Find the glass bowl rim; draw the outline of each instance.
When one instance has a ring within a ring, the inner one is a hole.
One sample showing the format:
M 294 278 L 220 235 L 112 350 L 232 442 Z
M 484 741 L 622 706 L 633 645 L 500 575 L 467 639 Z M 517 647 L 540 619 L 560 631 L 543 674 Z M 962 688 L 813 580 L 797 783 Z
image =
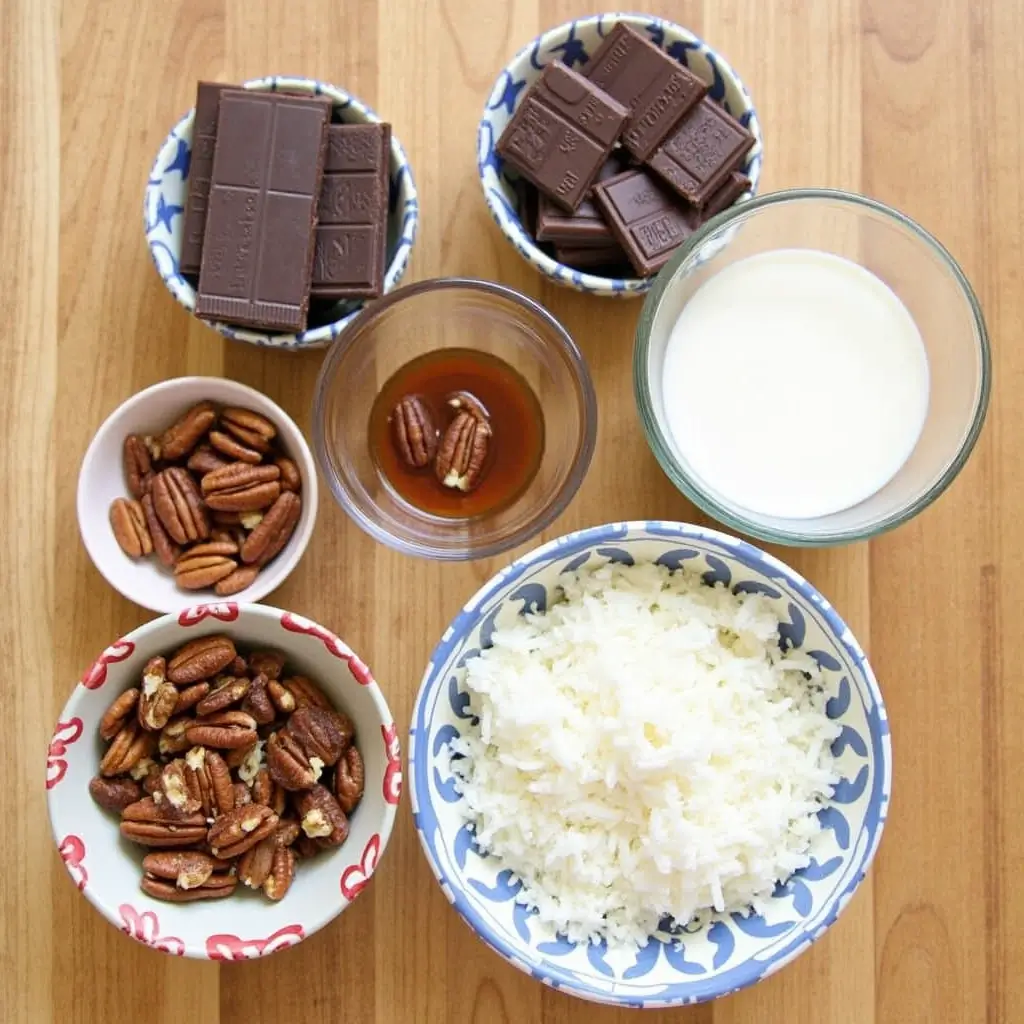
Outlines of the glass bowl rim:
M 597 396 L 588 366 L 578 346 L 566 328 L 539 302 L 506 285 L 471 277 L 449 276 L 428 279 L 400 287 L 360 311 L 328 351 L 321 365 L 314 390 L 312 409 L 312 435 L 314 456 L 331 494 L 353 522 L 376 541 L 402 553 L 446 562 L 467 561 L 501 554 L 537 535 L 563 512 L 577 492 L 589 468 L 596 446 L 597 422 Z M 540 321 L 550 330 L 553 342 L 563 354 L 580 393 L 581 428 L 575 458 L 552 500 L 520 527 L 507 535 L 485 542 L 468 541 L 463 548 L 449 550 L 439 548 L 430 543 L 398 536 L 369 516 L 352 501 L 346 488 L 331 467 L 323 418 L 327 391 L 343 358 L 369 327 L 392 307 L 427 292 L 463 290 L 506 300 Z
M 990 399 L 992 369 L 990 343 L 981 305 L 968 279 L 955 258 L 939 240 L 909 216 L 876 199 L 840 189 L 818 188 L 791 188 L 756 196 L 711 218 L 682 243 L 670 262 L 660 271 L 643 304 L 636 328 L 633 360 L 634 394 L 640 420 L 649 446 L 671 483 L 699 508 L 729 528 L 758 539 L 787 546 L 822 547 L 867 540 L 904 524 L 933 503 L 952 483 L 972 453 L 984 423 Z M 800 202 L 825 200 L 869 211 L 899 226 L 933 251 L 950 271 L 971 312 L 981 372 L 977 396 L 970 426 L 958 451 L 940 477 L 913 501 L 888 515 L 860 528 L 813 534 L 767 527 L 759 518 L 742 515 L 713 499 L 677 462 L 656 423 L 647 372 L 653 323 L 663 298 L 678 269 L 703 245 L 707 238 L 739 219 L 752 217 L 765 208 Z

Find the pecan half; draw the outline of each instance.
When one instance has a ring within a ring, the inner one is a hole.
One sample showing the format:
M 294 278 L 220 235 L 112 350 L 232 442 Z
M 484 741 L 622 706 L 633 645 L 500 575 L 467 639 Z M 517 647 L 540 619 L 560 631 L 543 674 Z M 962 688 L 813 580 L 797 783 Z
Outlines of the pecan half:
M 267 741 L 266 750 L 266 762 L 272 779 L 285 789 L 291 791 L 310 789 L 319 779 L 323 765 L 315 762 L 306 753 L 300 744 L 285 728 L 272 734 Z
M 125 554 L 133 558 L 139 558 L 152 552 L 153 542 L 148 529 L 142 507 L 138 501 L 121 498 L 113 500 L 109 510 L 109 522 L 116 541 Z
M 129 773 L 133 780 L 140 783 L 145 794 L 153 796 L 161 787 L 161 766 L 150 757 L 145 757 L 132 768 Z
M 203 637 L 186 644 L 175 653 L 168 664 L 168 678 L 173 682 L 179 684 L 191 683 L 210 679 L 229 665 L 236 656 L 236 650 L 231 638 L 218 634 Z
M 334 713 L 314 706 L 308 706 L 297 709 L 288 721 L 287 730 L 298 742 L 310 759 L 318 758 L 323 765 L 332 766 L 336 763 L 351 741 L 351 735 L 347 735 L 340 727 L 339 719 Z
M 252 803 L 235 809 L 222 815 L 211 825 L 207 834 L 207 841 L 210 849 L 214 856 L 224 859 L 228 859 L 238 856 L 275 831 L 279 820 L 269 807 L 261 804 Z
M 185 782 L 191 799 L 197 801 L 206 819 L 215 818 L 233 809 L 235 805 L 235 795 L 230 770 L 224 759 L 217 752 L 200 747 L 194 747 L 189 750 L 184 759 L 185 771 Z
M 157 802 L 155 796 L 148 796 L 124 809 L 120 828 L 122 836 L 142 845 L 161 847 L 193 846 L 204 841 L 207 834 L 206 820 L 200 813 L 188 815 L 178 812 L 166 801 Z
M 333 710 L 331 703 L 317 686 L 305 676 L 292 676 L 283 681 L 284 685 L 294 698 L 296 708 L 314 706 L 328 710 Z
M 175 466 L 158 473 L 152 482 L 151 491 L 155 512 L 173 540 L 180 544 L 206 539 L 209 534 L 209 525 L 201 496 L 192 477 L 184 468 Z
M 180 889 L 194 889 L 204 884 L 210 878 L 218 864 L 214 858 L 204 852 L 188 850 L 167 850 L 153 852 L 143 857 L 142 866 L 145 874 L 154 878 L 170 880 Z
M 229 406 L 222 411 L 220 421 L 223 428 L 239 441 L 252 449 L 264 453 L 270 451 L 270 443 L 277 434 L 276 428 L 270 420 L 254 411 Z
M 178 699 L 175 709 L 175 713 L 180 714 L 185 711 L 191 709 L 197 704 L 206 696 L 210 689 L 210 684 L 204 681 L 187 687 L 179 692 Z
M 253 802 L 251 793 L 248 786 L 242 782 L 237 782 L 233 784 L 234 800 L 234 806 L 239 807 L 244 806 Z
M 142 798 L 142 789 L 138 783 L 129 778 L 105 778 L 96 775 L 89 783 L 89 792 L 95 802 L 100 806 L 107 810 L 119 813 L 128 806 Z
M 182 888 L 171 882 L 148 875 L 144 875 L 140 883 L 142 890 L 152 897 L 169 902 L 186 902 L 227 897 L 232 894 L 237 884 L 237 879 L 233 873 L 222 871 L 213 874 L 204 882 L 196 887 L 188 889 Z
M 140 729 L 137 721 L 133 719 L 127 722 L 117 734 L 100 762 L 99 771 L 101 775 L 109 777 L 127 773 L 144 758 L 152 753 L 156 745 L 154 736 Z
M 184 415 L 167 429 L 158 440 L 162 459 L 169 461 L 175 461 L 189 454 L 195 447 L 204 434 L 213 426 L 216 416 L 214 408 L 210 402 L 204 401 L 187 410 Z
M 294 852 L 289 846 L 277 844 L 275 848 L 270 874 L 264 882 L 263 887 L 264 894 L 272 900 L 279 901 L 287 892 L 294 878 L 296 858 Z
M 171 538 L 156 512 L 151 493 L 146 493 L 141 500 L 141 504 L 146 524 L 150 534 L 154 550 L 159 560 L 165 567 L 171 568 L 174 564 L 181 549 Z
M 312 789 L 299 795 L 296 800 L 296 807 L 300 816 L 300 825 L 306 836 L 317 840 L 321 846 L 340 846 L 347 837 L 349 829 L 348 820 L 335 797 L 324 786 L 317 784 Z
M 280 483 L 282 491 L 300 492 L 302 485 L 301 474 L 295 462 L 288 457 L 280 456 L 275 459 L 274 464 L 281 470 Z
M 235 462 L 205 475 L 201 482 L 202 492 L 208 506 L 217 511 L 245 512 L 265 509 L 276 501 L 280 493 L 280 469 L 273 465 L 249 465 L 242 462 Z
M 211 446 L 204 444 L 195 449 L 190 456 L 186 465 L 189 470 L 201 477 L 208 473 L 225 466 L 229 463 L 219 455 Z
M 286 806 L 286 791 L 272 779 L 268 768 L 261 767 L 252 782 L 252 798 L 255 802 L 264 804 L 274 810 L 279 816 L 283 814 Z
M 264 741 L 258 739 L 247 748 L 230 751 L 226 757 L 229 766 L 236 769 L 240 780 L 248 784 L 253 781 L 264 763 Z
M 261 889 L 272 871 L 275 850 L 278 848 L 274 834 L 265 838 L 241 855 L 238 865 L 238 878 L 245 885 L 254 889 Z
M 123 444 L 123 463 L 125 476 L 128 489 L 134 499 L 140 499 L 148 492 L 153 478 L 152 465 L 149 452 L 141 437 L 135 434 L 131 434 L 126 437 Z
M 489 422 L 489 413 L 483 404 L 472 392 L 460 390 L 451 393 L 446 396 L 445 403 L 456 412 L 468 412 L 485 422 Z
M 236 656 L 227 667 L 227 673 L 233 677 L 237 677 L 249 674 L 249 666 L 245 657 L 237 653 Z
M 489 449 L 491 430 L 488 424 L 470 412 L 463 411 L 458 413 L 444 434 L 435 463 L 435 474 L 443 486 L 466 492 L 472 491 L 482 480 Z
M 240 566 L 228 575 L 219 580 L 214 587 L 214 592 L 219 596 L 226 597 L 235 595 L 252 585 L 260 571 L 260 566 Z
M 119 695 L 110 706 L 101 718 L 99 729 L 100 736 L 105 740 L 112 740 L 117 734 L 135 709 L 140 691 L 136 688 L 130 688 Z
M 161 772 L 160 789 L 165 800 L 177 811 L 187 814 L 191 814 L 204 809 L 203 804 L 196 793 L 191 790 L 189 784 L 189 769 L 184 759 L 177 758 L 165 766 Z
M 257 741 L 256 722 L 252 717 L 240 711 L 226 711 L 196 719 L 192 726 L 187 729 L 186 734 L 191 744 L 227 750 L 232 750 L 250 746 Z
M 209 433 L 209 441 L 213 448 L 230 459 L 255 465 L 261 462 L 262 456 L 261 452 L 242 443 L 229 433 L 216 430 Z
M 258 673 L 253 679 L 242 702 L 241 709 L 252 716 L 256 721 L 258 725 L 265 725 L 273 722 L 276 716 L 276 711 L 272 703 L 267 690 L 268 681 L 266 676 Z
M 297 857 L 304 859 L 309 859 L 318 855 L 322 849 L 317 840 L 311 838 L 305 835 L 300 828 L 300 833 L 292 847 L 295 852 Z
M 224 710 L 241 701 L 248 691 L 251 684 L 250 680 L 244 676 L 239 678 L 227 677 L 210 693 L 199 702 L 196 707 L 196 713 L 201 716 L 213 714 Z
M 262 520 L 251 532 L 242 547 L 241 554 L 243 562 L 263 566 L 277 555 L 284 547 L 292 535 L 301 515 L 302 499 L 297 493 L 286 491 L 281 493 L 265 514 Z
M 339 804 L 346 815 L 351 815 L 363 795 L 365 783 L 365 770 L 362 758 L 357 747 L 353 745 L 348 747 L 338 762 L 335 770 L 334 785 L 335 794 Z
M 431 413 L 423 401 L 418 396 L 408 395 L 400 400 L 391 415 L 392 435 L 397 452 L 406 465 L 413 468 L 422 468 L 432 461 L 438 450 L 438 432 Z
M 176 710 L 179 697 L 177 689 L 166 677 L 166 660 L 162 657 L 156 657 L 149 660 L 143 670 L 143 685 L 138 704 L 138 721 L 143 728 L 152 731 L 160 731 L 165 727 Z
M 229 556 L 208 551 L 206 549 L 223 549 L 229 547 L 234 550 L 235 545 L 211 544 L 199 544 L 183 553 L 179 558 L 174 568 L 174 577 L 177 585 L 186 590 L 197 590 L 209 588 L 234 573 L 238 564 Z
M 302 834 L 300 825 L 294 819 L 281 817 L 275 835 L 275 840 L 279 846 L 290 846 L 296 842 Z
M 281 682 L 276 679 L 271 679 L 268 683 L 268 692 L 272 702 L 278 711 L 286 714 L 295 710 L 296 706 L 295 696 Z
M 187 732 L 195 723 L 195 719 L 188 715 L 181 715 L 168 722 L 160 734 L 158 746 L 159 753 L 165 757 L 180 753 L 188 749 L 192 745 L 187 737 Z
M 279 680 L 285 663 L 285 656 L 277 651 L 257 651 L 250 655 L 249 664 L 252 672 L 264 675 L 268 681 Z

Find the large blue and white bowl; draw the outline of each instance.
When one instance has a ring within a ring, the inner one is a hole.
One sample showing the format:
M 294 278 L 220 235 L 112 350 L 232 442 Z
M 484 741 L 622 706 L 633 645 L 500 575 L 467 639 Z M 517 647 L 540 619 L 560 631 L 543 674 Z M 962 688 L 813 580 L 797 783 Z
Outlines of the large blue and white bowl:
M 863 879 L 879 843 L 890 797 L 891 752 L 888 722 L 876 681 L 860 646 L 826 599 L 790 568 L 746 542 L 700 527 L 674 522 L 646 521 L 605 525 L 567 535 L 538 548 L 501 571 L 469 601 L 444 634 L 431 659 L 413 710 L 409 760 L 414 818 L 426 856 L 448 900 L 480 937 L 512 964 L 553 988 L 594 1001 L 636 1007 L 659 1007 L 700 1002 L 730 993 L 766 977 L 799 955 L 835 921 Z M 774 892 L 763 915 L 721 915 L 702 927 L 689 929 L 671 921 L 639 951 L 537 939 L 529 912 L 515 900 L 519 885 L 495 858 L 480 856 L 464 818 L 450 763 L 451 740 L 475 727 L 463 689 L 464 663 L 489 645 L 493 631 L 523 612 L 542 609 L 557 595 L 560 573 L 606 561 L 654 563 L 699 569 L 707 583 L 764 594 L 773 602 L 782 623 L 780 643 L 804 650 L 822 666 L 829 691 L 827 714 L 843 727 L 832 748 L 842 777 L 829 804 L 818 813 L 823 830 L 815 841 L 811 863 Z
M 550 62 L 558 61 L 575 68 L 582 66 L 616 24 L 627 23 L 708 84 L 709 96 L 747 127 L 756 139 L 741 168 L 751 182 L 751 188 L 735 202 L 743 202 L 756 193 L 763 158 L 763 139 L 755 108 L 746 87 L 726 59 L 687 29 L 652 15 L 607 13 L 574 20 L 547 31 L 522 48 L 500 74 L 491 91 L 478 128 L 477 145 L 478 172 L 487 205 L 496 223 L 520 255 L 531 265 L 558 284 L 589 294 L 618 298 L 639 296 L 651 288 L 654 278 L 612 278 L 584 272 L 558 262 L 540 248 L 523 225 L 514 179 L 505 172 L 503 162 L 494 149 L 510 118 L 530 86 Z
M 191 282 L 179 272 L 195 108 L 188 111 L 165 138 L 149 175 L 144 198 L 144 225 L 147 243 L 156 269 L 171 295 L 193 315 L 197 294 Z M 410 163 L 396 135 L 392 131 L 389 170 L 389 205 L 384 293 L 391 291 L 400 281 L 409 262 L 418 224 L 418 198 Z M 227 338 L 261 346 L 292 350 L 324 347 L 334 341 L 365 305 L 365 299 L 338 303 L 329 322 L 295 334 L 262 332 L 219 322 L 209 322 L 210 326 Z M 346 123 L 379 123 L 382 119 L 366 104 L 338 87 L 312 79 L 283 76 L 270 76 L 244 82 L 242 88 L 266 91 L 287 90 L 291 92 L 325 96 L 331 98 L 335 112 Z

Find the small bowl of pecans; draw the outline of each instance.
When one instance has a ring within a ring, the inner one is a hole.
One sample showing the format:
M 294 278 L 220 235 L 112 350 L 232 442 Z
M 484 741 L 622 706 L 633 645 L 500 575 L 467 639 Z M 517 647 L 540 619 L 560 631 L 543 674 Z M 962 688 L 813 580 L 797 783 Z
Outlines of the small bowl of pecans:
M 220 378 L 186 377 L 164 381 L 140 392 L 114 410 L 98 430 L 85 455 L 79 475 L 77 509 L 82 538 L 96 568 L 123 596 L 152 611 L 171 612 L 202 599 L 230 598 L 258 602 L 284 581 L 299 560 L 311 536 L 317 509 L 317 479 L 310 450 L 294 421 L 272 400 L 241 383 Z
M 109 646 L 87 670 L 64 709 L 48 748 L 46 785 L 51 823 L 61 858 L 76 885 L 109 920 L 140 942 L 173 954 L 229 961 L 261 956 L 296 943 L 334 918 L 365 887 L 383 852 L 393 826 L 402 780 L 397 730 L 386 703 L 366 665 L 329 630 L 296 615 L 268 607 L 225 603 L 198 606 L 150 622 Z

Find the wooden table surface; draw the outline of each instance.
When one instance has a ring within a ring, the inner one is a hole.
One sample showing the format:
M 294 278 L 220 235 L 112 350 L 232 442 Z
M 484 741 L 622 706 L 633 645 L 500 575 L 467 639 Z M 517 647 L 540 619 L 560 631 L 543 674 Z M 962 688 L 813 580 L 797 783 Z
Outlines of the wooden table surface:
M 468 273 L 505 282 L 537 298 L 569 327 L 589 361 L 602 404 L 597 454 L 582 490 L 548 535 L 629 516 L 701 519 L 663 476 L 644 442 L 631 395 L 631 338 L 639 307 L 579 296 L 544 283 L 506 245 L 484 210 L 473 163 L 476 120 L 499 67 L 539 30 L 594 9 L 586 0 L 142 0 L 5 0 L 0 5 L 0 294 L 7 334 L 0 346 L 0 579 L 3 867 L 0 871 L 0 1021 L 32 1024 L 145 1020 L 152 1024 L 338 1021 L 374 1024 L 604 1024 L 627 1015 L 546 990 L 493 955 L 451 912 L 422 858 L 407 803 L 373 885 L 343 917 L 291 953 L 228 968 L 162 957 L 131 942 L 102 919 L 73 888 L 52 846 L 44 806 L 43 763 L 47 736 L 74 681 L 102 646 L 150 617 L 111 590 L 90 563 L 77 534 L 74 499 L 78 465 L 93 430 L 120 401 L 154 381 L 189 373 L 221 374 L 263 389 L 307 428 L 319 354 L 274 354 L 223 342 L 174 304 L 149 263 L 139 214 L 147 170 L 164 132 L 192 102 L 198 77 L 232 82 L 271 72 L 307 74 L 346 86 L 392 121 L 413 162 L 424 214 L 407 280 Z M 995 354 L 995 399 L 977 451 L 953 488 L 918 520 L 871 544 L 783 555 L 828 595 L 869 650 L 890 711 L 895 752 L 895 798 L 876 865 L 838 924 L 800 960 L 757 987 L 712 1005 L 651 1014 L 646 1020 L 714 1024 L 992 1024 L 1024 1021 L 1024 854 L 1024 690 L 1018 677 L 1024 630 L 1015 619 L 1024 590 L 1024 477 L 1019 468 L 1024 419 L 1007 400 L 1024 377 L 1022 144 L 1019 125 L 1024 4 L 1012 0 L 659 0 L 650 9 L 686 24 L 726 54 L 752 89 L 767 139 L 762 191 L 809 183 L 860 190 L 902 208 L 935 233 L 959 258 L 986 308 Z M 333 627 L 371 663 L 404 730 L 428 652 L 461 602 L 507 559 L 450 567 L 402 557 L 372 543 L 324 496 L 315 536 L 301 566 L 272 600 Z

